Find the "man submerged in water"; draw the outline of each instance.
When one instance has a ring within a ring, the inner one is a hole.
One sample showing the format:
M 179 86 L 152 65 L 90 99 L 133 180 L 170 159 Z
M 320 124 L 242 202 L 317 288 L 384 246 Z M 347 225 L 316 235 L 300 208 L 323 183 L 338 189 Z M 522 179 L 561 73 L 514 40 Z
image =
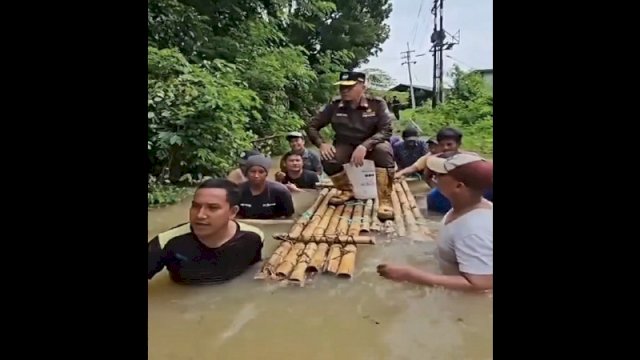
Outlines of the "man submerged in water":
M 396 281 L 404 281 L 422 285 L 437 286 L 459 290 L 484 291 L 493 289 L 493 204 L 482 197 L 485 189 L 493 183 L 493 164 L 476 155 L 461 153 L 445 153 L 427 158 L 427 167 L 434 173 L 438 187 L 452 204 L 452 209 L 445 214 L 437 245 L 437 257 L 443 275 L 428 272 L 409 266 L 386 264 L 378 265 L 377 271 L 381 276 Z
M 260 261 L 264 237 L 260 230 L 252 226 L 234 221 L 239 208 L 240 194 L 237 185 L 226 179 L 209 179 L 200 184 L 195 193 L 189 213 L 189 223 L 176 227 L 153 238 L 148 244 L 148 280 L 152 279 L 156 274 L 166 267 L 173 282 L 188 284 L 203 284 L 218 283 L 230 280 L 240 275 L 252 265 Z
M 285 173 L 280 182 L 286 186 L 291 192 L 298 192 L 303 191 L 302 189 L 316 189 L 316 184 L 319 180 L 318 174 L 312 171 L 303 168 L 303 159 L 302 155 L 290 151 L 282 157 L 285 162 Z
M 267 180 L 268 172 L 272 164 L 271 160 L 263 155 L 255 155 L 248 158 L 245 165 L 246 169 L 245 175 L 248 180 L 240 185 L 240 209 L 238 213 L 239 218 L 252 219 L 268 219 L 287 218 L 294 214 L 294 207 L 291 194 L 287 188 L 282 184 L 272 181 Z

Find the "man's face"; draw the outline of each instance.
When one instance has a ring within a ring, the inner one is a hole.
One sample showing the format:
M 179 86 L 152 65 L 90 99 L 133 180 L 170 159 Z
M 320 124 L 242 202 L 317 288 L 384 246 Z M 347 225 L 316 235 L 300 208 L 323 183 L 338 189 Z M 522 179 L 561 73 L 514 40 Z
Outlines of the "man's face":
M 198 237 L 205 237 L 220 232 L 228 223 L 228 221 L 234 218 L 238 210 L 238 206 L 230 207 L 227 197 L 227 193 L 225 189 L 217 188 L 204 188 L 196 191 L 192 203 L 189 214 L 190 221 L 194 234 Z
M 292 138 L 289 143 L 290 143 L 290 146 L 293 151 L 300 151 L 304 149 L 305 142 L 303 138 Z
M 355 101 L 360 99 L 364 91 L 364 83 L 359 82 L 354 85 L 348 86 L 344 85 L 340 85 L 340 91 L 341 97 L 343 101 Z
M 267 173 L 263 167 L 259 166 L 252 166 L 252 167 L 248 169 L 247 177 L 249 182 L 253 185 L 261 185 L 265 182 L 267 177 Z
M 444 139 L 441 141 L 439 141 L 440 151 L 444 152 L 453 151 L 458 151 L 459 147 L 460 144 L 458 143 L 453 139 Z
M 462 188 L 462 184 L 452 176 L 447 174 L 443 174 L 435 173 L 435 180 L 438 188 L 443 195 L 449 199 L 455 196 L 458 191 Z
M 287 158 L 286 163 L 287 171 L 298 172 L 302 169 L 303 164 L 303 160 L 301 156 L 299 155 L 291 155 Z

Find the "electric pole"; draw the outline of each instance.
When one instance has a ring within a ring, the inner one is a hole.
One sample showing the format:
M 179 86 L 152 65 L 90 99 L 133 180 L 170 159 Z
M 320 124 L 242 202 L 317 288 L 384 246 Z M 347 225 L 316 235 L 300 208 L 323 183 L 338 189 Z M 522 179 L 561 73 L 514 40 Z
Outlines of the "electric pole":
M 453 46 L 460 43 L 460 31 L 453 35 L 445 31 L 443 25 L 443 14 L 444 0 L 434 0 L 434 4 L 430 12 L 434 15 L 434 25 L 433 32 L 431 36 L 431 41 L 432 45 L 429 51 L 433 53 L 433 88 L 432 107 L 435 108 L 438 104 L 443 102 L 444 98 L 444 66 L 443 55 L 444 51 L 452 50 Z M 446 38 L 448 34 L 449 39 Z
M 415 50 L 411 50 L 409 44 L 409 42 L 407 42 L 407 51 L 405 52 L 401 52 L 401 54 L 407 54 L 401 59 L 406 60 L 406 61 L 400 64 L 402 65 L 407 64 L 408 68 L 409 81 L 411 98 L 411 103 L 412 109 L 415 109 L 415 103 L 416 105 L 413 86 L 412 82 L 411 65 L 412 64 L 416 64 L 416 61 L 411 61 L 411 53 L 415 52 Z M 423 54 L 419 54 L 414 57 L 417 57 L 425 55 L 424 52 Z

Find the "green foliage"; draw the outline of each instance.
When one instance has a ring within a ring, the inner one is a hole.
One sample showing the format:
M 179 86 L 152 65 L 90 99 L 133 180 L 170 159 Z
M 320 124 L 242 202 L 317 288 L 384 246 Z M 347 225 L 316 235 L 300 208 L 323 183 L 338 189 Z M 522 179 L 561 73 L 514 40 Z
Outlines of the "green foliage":
M 150 148 L 149 152 L 153 165 L 169 169 L 170 178 L 173 182 L 185 172 L 194 171 L 214 176 L 224 176 L 234 165 L 235 156 L 230 158 L 229 154 L 236 155 L 248 147 L 253 137 L 246 129 L 249 122 L 261 120 L 257 110 L 260 100 L 253 91 L 244 88 L 234 79 L 236 67 L 223 61 L 216 61 L 210 65 L 218 71 L 214 75 L 197 65 L 189 64 L 182 54 L 172 49 L 159 49 L 148 47 L 148 120 Z
M 165 184 L 158 182 L 156 178 L 152 176 L 149 176 L 148 189 L 148 207 L 154 207 L 176 203 L 182 201 L 187 196 L 193 192 L 190 188 L 174 186 L 165 181 Z
M 451 73 L 453 80 L 454 87 L 446 98 L 445 102 L 434 109 L 428 106 L 405 110 L 401 114 L 400 128 L 405 128 L 415 122 L 426 136 L 434 136 L 441 129 L 445 127 L 454 127 L 463 132 L 463 148 L 471 151 L 475 151 L 491 157 L 493 153 L 493 97 L 490 90 L 479 75 L 475 73 L 464 72 L 456 66 Z

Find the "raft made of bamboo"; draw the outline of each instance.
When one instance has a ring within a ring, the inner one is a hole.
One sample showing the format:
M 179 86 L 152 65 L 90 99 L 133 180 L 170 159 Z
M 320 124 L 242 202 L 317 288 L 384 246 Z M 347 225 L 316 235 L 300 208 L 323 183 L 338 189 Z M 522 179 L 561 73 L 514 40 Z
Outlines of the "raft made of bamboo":
M 327 188 L 321 190 L 312 206 L 304 212 L 289 231 L 289 237 L 293 239 L 297 239 L 301 234 L 303 230 L 312 217 L 316 210 L 320 205 L 323 201 L 330 190 Z
M 402 181 L 402 182 L 394 184 L 394 189 L 398 196 L 399 201 L 401 205 L 402 214 L 407 228 L 410 235 L 419 235 L 420 240 L 427 241 L 433 241 L 433 236 L 431 231 L 427 225 L 426 220 L 418 207 L 415 198 L 411 192 L 406 181 Z
M 342 253 L 341 259 L 337 271 L 337 276 L 343 278 L 352 278 L 355 269 L 356 251 L 357 249 L 355 245 L 351 244 L 344 246 Z
M 317 243 L 308 243 L 305 247 L 302 253 L 298 258 L 298 260 L 289 278 L 290 282 L 296 283 L 301 286 L 304 286 L 305 282 L 305 278 L 307 273 L 306 270 L 310 262 L 318 247 Z

